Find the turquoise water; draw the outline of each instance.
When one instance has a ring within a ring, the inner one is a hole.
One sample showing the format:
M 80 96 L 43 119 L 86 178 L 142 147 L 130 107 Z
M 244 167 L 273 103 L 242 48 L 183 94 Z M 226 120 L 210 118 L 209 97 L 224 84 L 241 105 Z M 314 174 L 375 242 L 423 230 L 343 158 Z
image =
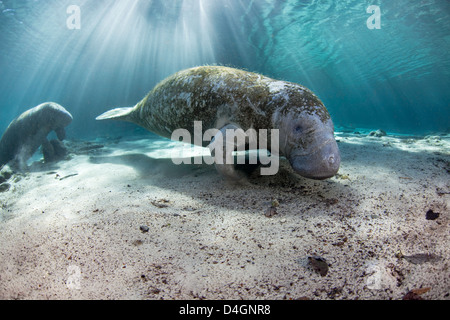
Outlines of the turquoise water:
M 262 73 L 271 77 L 303 84 L 311 89 L 324 101 L 338 128 L 371 128 L 400 133 L 421 134 L 450 131 L 450 0 L 345 0 L 288 1 L 265 0 L 157 0 L 1 0 L 0 7 L 0 132 L 4 131 L 10 121 L 26 110 L 46 101 L 56 101 L 73 114 L 74 120 L 68 129 L 68 138 L 94 138 L 99 136 L 132 135 L 144 132 L 133 125 L 120 123 L 99 123 L 94 120 L 96 116 L 114 107 L 131 106 L 143 98 L 154 85 L 167 76 L 182 69 L 205 64 L 220 64 Z M 380 15 L 366 9 L 372 5 L 379 6 Z M 378 23 L 380 28 L 370 29 Z

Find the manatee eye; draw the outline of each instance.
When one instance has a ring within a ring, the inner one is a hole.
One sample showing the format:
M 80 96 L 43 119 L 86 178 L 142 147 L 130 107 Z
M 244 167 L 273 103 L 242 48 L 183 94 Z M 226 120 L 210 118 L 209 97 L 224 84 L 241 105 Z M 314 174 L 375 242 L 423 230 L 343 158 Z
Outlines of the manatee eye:
M 298 125 L 297 124 L 294 128 L 294 133 L 297 134 L 301 133 L 303 130 L 302 126 Z

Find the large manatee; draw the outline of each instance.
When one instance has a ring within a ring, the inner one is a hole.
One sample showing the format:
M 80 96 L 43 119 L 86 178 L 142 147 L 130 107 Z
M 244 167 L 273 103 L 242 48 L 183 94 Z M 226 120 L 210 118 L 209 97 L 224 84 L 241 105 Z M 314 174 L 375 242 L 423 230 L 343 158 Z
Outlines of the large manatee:
M 69 112 L 57 103 L 48 102 L 42 104 L 23 113 L 19 117 L 12 121 L 4 133 L 0 141 L 0 167 L 14 159 L 14 164 L 23 169 L 26 165 L 26 161 L 36 152 L 41 145 L 45 148 L 53 148 L 52 143 L 47 140 L 47 136 L 51 131 L 55 131 L 60 142 L 65 139 L 65 127 L 69 125 L 72 121 L 72 117 Z
M 218 128 L 221 134 L 220 139 L 226 139 L 226 130 L 231 128 L 244 130 L 279 129 L 279 152 L 287 158 L 296 172 L 305 177 L 315 179 L 326 179 L 336 175 L 340 165 L 340 153 L 334 137 L 334 126 L 328 111 L 318 97 L 308 89 L 298 84 L 272 79 L 259 74 L 221 66 L 204 66 L 181 71 L 162 81 L 140 102 L 133 108 L 120 108 L 109 111 L 98 117 L 97 120 L 113 119 L 128 121 L 139 125 L 163 137 L 171 138 L 174 131 L 183 128 L 194 134 L 194 122 L 200 120 L 204 129 Z M 237 177 L 233 164 L 216 164 L 218 171 L 228 177 Z M 269 152 L 272 147 L 269 141 Z

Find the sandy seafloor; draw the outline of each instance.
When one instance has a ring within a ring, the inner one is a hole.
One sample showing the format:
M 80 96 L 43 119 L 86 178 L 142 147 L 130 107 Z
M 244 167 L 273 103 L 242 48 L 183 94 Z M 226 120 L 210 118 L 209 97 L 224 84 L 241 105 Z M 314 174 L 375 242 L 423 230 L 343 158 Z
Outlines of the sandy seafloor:
M 168 142 L 150 137 L 65 142 L 71 152 L 68 159 L 54 164 L 33 163 L 27 173 L 14 175 L 8 180 L 9 190 L 0 193 L 0 299 L 401 299 L 410 291 L 424 299 L 450 299 L 449 241 L 450 153 L 450 136 L 409 137 L 405 136 L 368 137 L 367 132 L 361 134 L 337 132 L 343 162 L 339 175 L 326 181 L 313 181 L 295 175 L 286 160 L 282 161 L 279 175 L 264 178 L 253 173 L 245 186 L 225 183 L 211 165 L 174 166 L 169 158 Z M 266 216 L 267 212 L 277 213 L 271 217 Z

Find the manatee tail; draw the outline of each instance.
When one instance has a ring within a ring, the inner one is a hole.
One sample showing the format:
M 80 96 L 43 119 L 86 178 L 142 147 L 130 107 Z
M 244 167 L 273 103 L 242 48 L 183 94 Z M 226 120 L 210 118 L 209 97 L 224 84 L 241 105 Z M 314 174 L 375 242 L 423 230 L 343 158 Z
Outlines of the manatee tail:
M 134 108 L 118 108 L 106 112 L 96 118 L 96 120 L 117 120 L 128 121 L 132 121 L 132 117 L 131 115 Z

